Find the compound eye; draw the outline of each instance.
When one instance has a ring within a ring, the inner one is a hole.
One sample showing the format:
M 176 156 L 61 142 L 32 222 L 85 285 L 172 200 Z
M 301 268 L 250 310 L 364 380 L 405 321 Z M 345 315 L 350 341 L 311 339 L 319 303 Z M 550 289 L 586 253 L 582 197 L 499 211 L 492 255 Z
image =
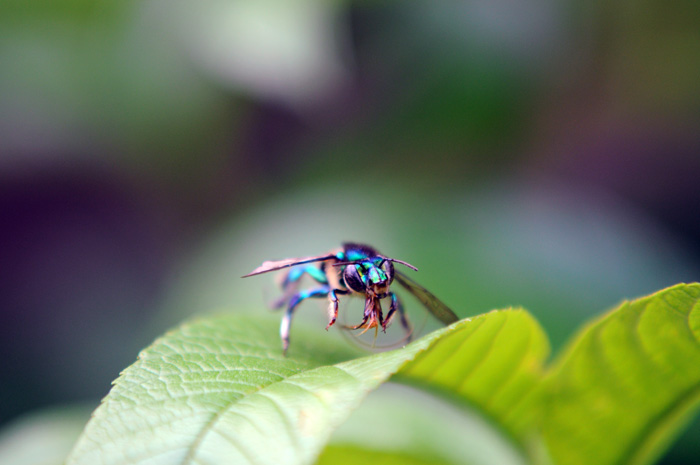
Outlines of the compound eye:
M 343 275 L 345 283 L 348 289 L 356 292 L 363 293 L 365 290 L 365 286 L 358 272 L 356 265 L 353 264 L 346 266 Z
M 382 264 L 381 268 L 384 270 L 387 276 L 387 280 L 388 284 L 391 284 L 393 280 L 394 276 L 394 267 L 393 263 L 389 260 L 385 260 Z

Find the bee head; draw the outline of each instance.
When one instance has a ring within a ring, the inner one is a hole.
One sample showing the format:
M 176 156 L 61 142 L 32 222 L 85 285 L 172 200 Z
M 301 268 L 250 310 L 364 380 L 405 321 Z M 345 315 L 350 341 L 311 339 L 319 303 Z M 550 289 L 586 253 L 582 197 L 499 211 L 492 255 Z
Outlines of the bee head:
M 386 293 L 394 277 L 394 267 L 392 261 L 382 257 L 375 257 L 355 262 L 347 263 L 343 273 L 343 278 L 347 288 L 358 293 L 372 293 L 380 295 Z

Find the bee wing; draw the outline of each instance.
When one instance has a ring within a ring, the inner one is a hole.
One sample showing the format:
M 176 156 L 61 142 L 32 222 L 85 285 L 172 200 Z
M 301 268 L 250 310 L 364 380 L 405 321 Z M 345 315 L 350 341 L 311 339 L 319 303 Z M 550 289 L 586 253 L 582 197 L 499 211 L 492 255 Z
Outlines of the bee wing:
M 265 261 L 258 267 L 251 272 L 243 276 L 243 278 L 269 272 L 296 265 L 333 259 L 337 259 L 338 258 L 336 254 L 326 254 L 324 255 L 307 257 L 283 259 L 284 260 L 269 261 Z
M 453 323 L 459 320 L 457 316 L 452 310 L 429 291 L 415 282 L 402 272 L 395 271 L 395 279 L 410 292 L 440 321 L 446 325 Z

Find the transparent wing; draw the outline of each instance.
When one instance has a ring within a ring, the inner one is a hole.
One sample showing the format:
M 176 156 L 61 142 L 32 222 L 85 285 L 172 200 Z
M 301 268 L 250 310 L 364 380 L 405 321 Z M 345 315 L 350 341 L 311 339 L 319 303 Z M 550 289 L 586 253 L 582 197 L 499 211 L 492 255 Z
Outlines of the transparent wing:
M 437 319 L 446 325 L 453 323 L 459 320 L 456 314 L 445 304 L 430 292 L 426 289 L 418 284 L 403 273 L 395 270 L 395 279 L 401 284 L 419 300 Z
M 296 265 L 333 259 L 338 259 L 337 254 L 331 253 L 317 256 L 294 258 L 272 261 L 265 261 L 258 267 L 251 272 L 243 276 L 243 278 L 269 272 Z

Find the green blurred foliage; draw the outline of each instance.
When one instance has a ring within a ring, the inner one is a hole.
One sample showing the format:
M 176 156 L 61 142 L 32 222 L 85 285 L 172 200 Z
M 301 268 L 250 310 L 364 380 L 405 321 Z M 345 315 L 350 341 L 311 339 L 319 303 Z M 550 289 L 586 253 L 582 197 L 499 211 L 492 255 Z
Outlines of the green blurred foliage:
M 317 463 L 322 464 L 328 463 L 351 464 L 373 457 L 372 462 L 392 464 L 399 460 L 413 460 L 419 462 L 482 465 L 516 465 L 525 463 L 520 451 L 510 442 L 509 438 L 472 405 L 456 405 L 439 397 L 405 385 L 388 383 L 371 392 L 363 402 L 333 434 Z M 368 435 L 368 425 L 372 425 L 372 433 Z
M 0 463 L 16 465 L 54 465 L 62 463 L 72 448 L 89 418 L 94 406 L 84 405 L 63 406 L 30 413 L 15 420 L 4 427 L 0 433 Z

